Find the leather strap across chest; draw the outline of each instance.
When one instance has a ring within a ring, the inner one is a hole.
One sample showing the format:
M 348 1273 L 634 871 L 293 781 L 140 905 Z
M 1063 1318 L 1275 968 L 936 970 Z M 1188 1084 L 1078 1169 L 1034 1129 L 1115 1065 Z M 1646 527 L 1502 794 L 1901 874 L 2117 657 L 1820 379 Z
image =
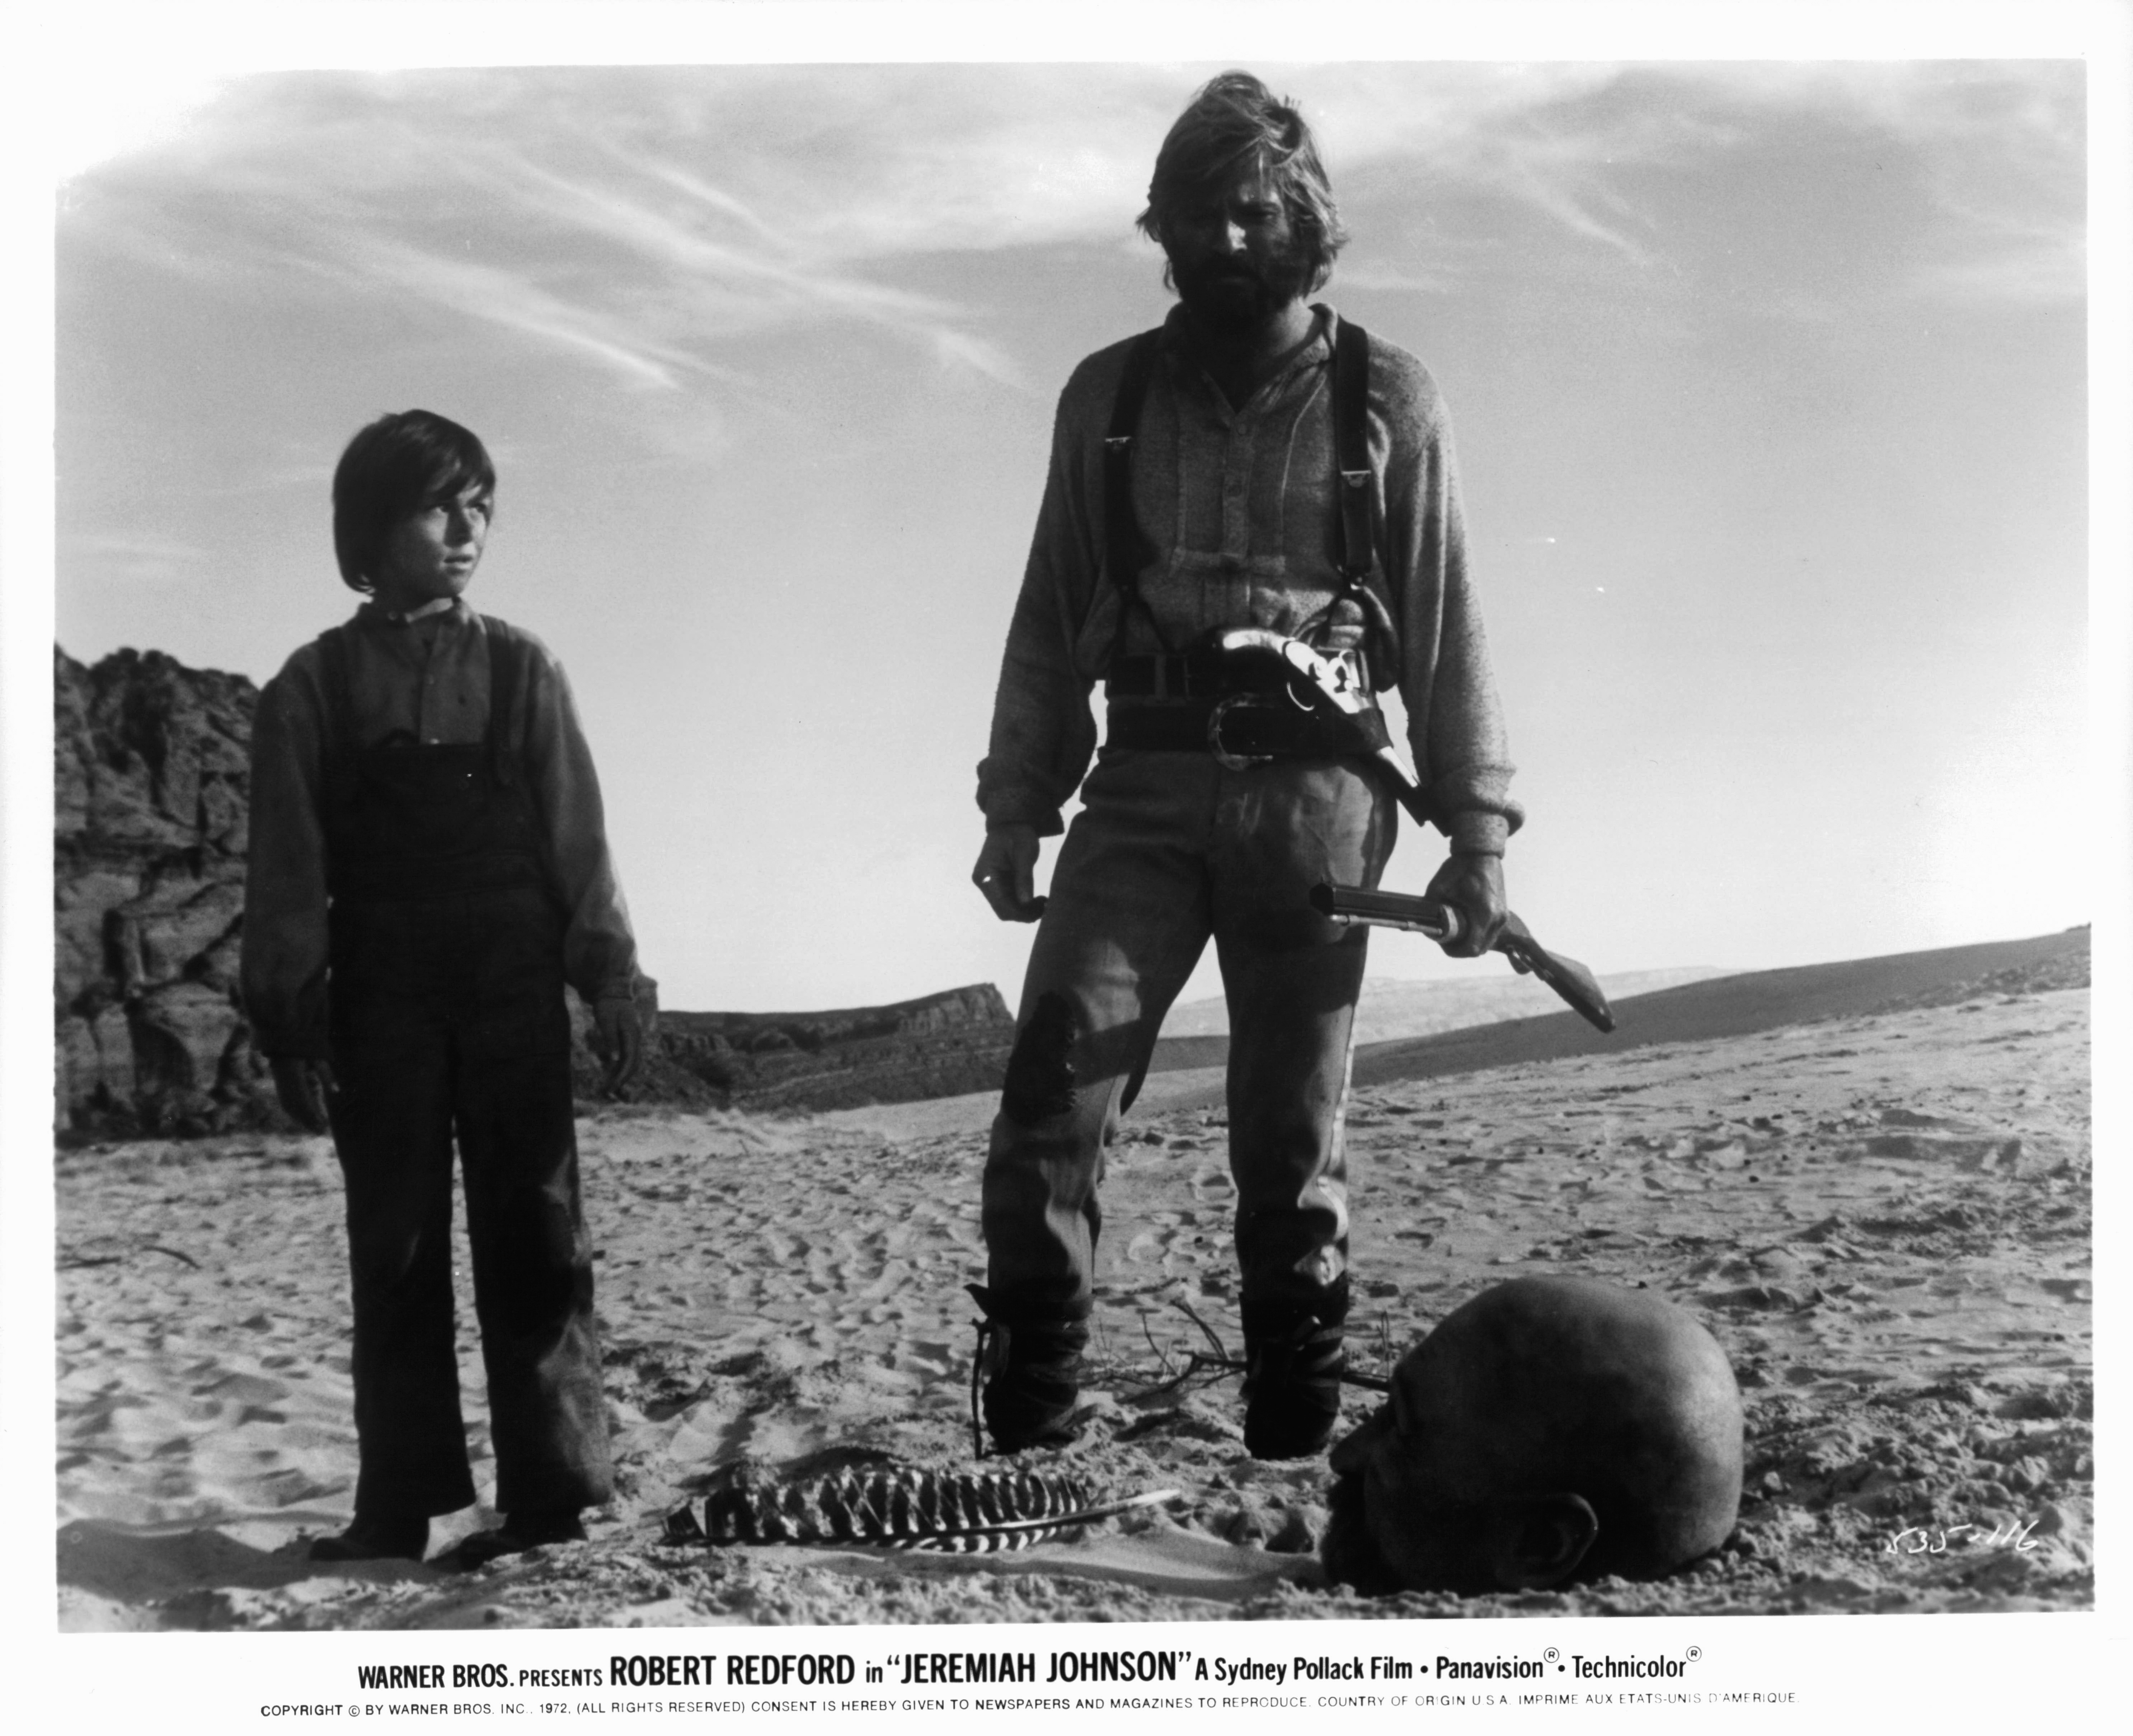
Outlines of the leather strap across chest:
M 1378 552 L 1376 498 L 1368 447 L 1369 336 L 1362 326 L 1345 319 L 1337 321 L 1332 350 L 1331 392 L 1334 428 L 1341 547 L 1338 566 L 1344 595 L 1357 597 L 1388 671 L 1397 664 L 1397 637 L 1383 602 L 1370 590 L 1369 578 L 1383 567 Z M 1106 575 L 1119 594 L 1120 609 L 1112 661 L 1119 659 L 1127 615 L 1139 608 L 1163 652 L 1175 651 L 1139 589 L 1139 574 L 1158 555 L 1141 530 L 1133 503 L 1132 458 L 1149 382 L 1158 356 L 1163 327 L 1138 334 L 1127 350 L 1104 445 L 1104 560 Z

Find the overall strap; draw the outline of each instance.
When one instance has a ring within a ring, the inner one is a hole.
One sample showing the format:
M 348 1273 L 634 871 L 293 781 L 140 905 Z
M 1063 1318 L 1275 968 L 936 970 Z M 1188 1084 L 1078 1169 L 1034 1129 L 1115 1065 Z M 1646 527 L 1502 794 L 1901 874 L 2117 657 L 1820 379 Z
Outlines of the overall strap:
M 1119 594 L 1120 606 L 1112 652 L 1114 658 L 1123 644 L 1127 617 L 1134 605 L 1139 606 L 1163 652 L 1172 648 L 1139 589 L 1138 572 L 1153 551 L 1140 531 L 1133 506 L 1132 457 L 1141 413 L 1157 358 L 1161 328 L 1138 334 L 1127 349 L 1104 449 L 1105 567 Z
M 352 680 L 347 626 L 336 626 L 321 633 L 316 640 L 321 666 L 322 729 L 321 764 L 329 772 L 344 763 L 354 751 L 354 706 L 351 690 Z
M 1331 362 L 1331 399 L 1340 504 L 1341 555 L 1339 570 L 1346 595 L 1354 599 L 1365 614 L 1375 668 L 1374 679 L 1381 685 L 1391 685 L 1399 666 L 1399 635 L 1388 608 L 1368 581 L 1374 569 L 1381 569 L 1375 531 L 1375 477 L 1369 458 L 1367 421 L 1370 350 L 1368 334 L 1360 325 L 1344 318 L 1339 320 Z
M 515 783 L 518 757 L 511 749 L 511 719 L 519 690 L 523 685 L 524 667 L 528 653 L 527 647 L 494 618 L 484 618 L 484 624 L 489 663 L 489 706 L 484 743 L 496 785 L 506 788 Z

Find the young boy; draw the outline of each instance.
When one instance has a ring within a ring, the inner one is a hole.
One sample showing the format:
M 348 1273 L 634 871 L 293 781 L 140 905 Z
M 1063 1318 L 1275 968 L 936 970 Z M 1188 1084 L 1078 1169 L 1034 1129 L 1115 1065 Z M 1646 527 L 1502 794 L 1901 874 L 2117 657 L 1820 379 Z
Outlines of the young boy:
M 380 418 L 350 441 L 333 480 L 335 542 L 344 581 L 368 597 L 353 618 L 297 651 L 262 692 L 255 719 L 242 985 L 247 1011 L 285 1109 L 313 1132 L 331 1131 L 345 1181 L 354 1319 L 354 1387 L 360 1464 L 353 1524 L 311 1546 L 320 1561 L 423 1556 L 430 1518 L 474 1502 L 459 1406 L 450 1244 L 453 1144 L 460 1152 L 503 1524 L 460 1546 L 465 1564 L 584 1535 L 580 1510 L 609 1498 L 611 1465 L 575 1142 L 566 982 L 590 1003 L 611 1089 L 637 1071 L 643 1036 L 632 998 L 635 945 L 607 847 L 596 776 L 560 665 L 532 635 L 473 612 L 464 600 L 490 527 L 495 471 L 478 437 L 442 416 L 416 409 Z

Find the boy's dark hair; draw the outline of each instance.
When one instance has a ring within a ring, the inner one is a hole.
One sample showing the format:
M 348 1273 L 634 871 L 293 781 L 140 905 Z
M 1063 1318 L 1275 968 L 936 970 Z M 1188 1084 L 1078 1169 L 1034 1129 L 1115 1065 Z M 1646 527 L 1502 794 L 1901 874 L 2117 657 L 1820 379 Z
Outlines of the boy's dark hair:
M 1306 293 L 1316 293 L 1330 277 L 1338 251 L 1347 239 L 1313 136 L 1291 99 L 1277 99 L 1263 81 L 1246 71 L 1233 70 L 1218 75 L 1199 91 L 1171 128 L 1158 152 L 1145 209 L 1136 224 L 1151 238 L 1164 243 L 1166 225 L 1178 209 L 1219 192 L 1240 166 L 1257 166 L 1280 189 L 1310 272 Z
M 386 535 L 400 522 L 436 503 L 456 497 L 471 484 L 492 492 L 496 483 L 494 464 L 479 437 L 461 426 L 426 410 L 414 409 L 385 415 L 363 428 L 349 442 L 336 467 L 332 488 L 335 554 L 344 582 L 365 594 L 374 589 L 373 573 Z

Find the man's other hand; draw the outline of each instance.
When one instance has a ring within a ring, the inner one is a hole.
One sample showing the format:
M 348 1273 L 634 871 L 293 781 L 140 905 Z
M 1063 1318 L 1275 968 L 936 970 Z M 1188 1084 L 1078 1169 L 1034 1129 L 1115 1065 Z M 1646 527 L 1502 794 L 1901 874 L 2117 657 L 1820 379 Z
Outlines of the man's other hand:
M 330 1132 L 329 1104 L 338 1087 L 330 1063 L 322 1059 L 286 1056 L 269 1056 L 269 1064 L 279 1103 L 286 1113 L 302 1127 L 315 1135 Z
M 643 1024 L 633 999 L 606 997 L 595 1002 L 591 1045 L 607 1066 L 602 1088 L 605 1095 L 616 1096 L 635 1079 L 643 1064 L 644 1042 Z
M 1033 878 L 1041 846 L 1036 828 L 1027 825 L 1010 825 L 989 830 L 971 878 L 1001 921 L 1023 922 L 1035 921 L 1043 914 L 1046 901 L 1034 895 Z
M 1437 872 L 1427 890 L 1427 897 L 1457 907 L 1466 922 L 1459 940 L 1443 946 L 1447 955 L 1476 958 L 1491 949 L 1508 912 L 1500 856 L 1454 851 Z

